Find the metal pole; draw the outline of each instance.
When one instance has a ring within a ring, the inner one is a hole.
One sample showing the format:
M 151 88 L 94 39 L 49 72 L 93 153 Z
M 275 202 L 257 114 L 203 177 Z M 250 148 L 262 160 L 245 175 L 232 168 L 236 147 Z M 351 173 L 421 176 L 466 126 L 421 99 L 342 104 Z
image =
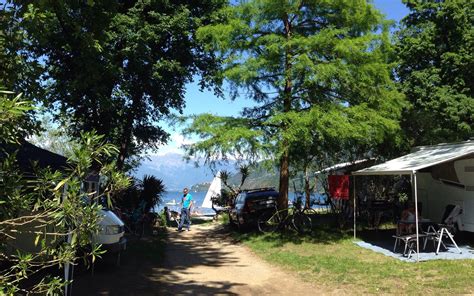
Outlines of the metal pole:
M 413 171 L 412 175 L 413 177 L 414 192 L 415 200 L 415 218 L 416 232 L 417 252 L 417 262 L 419 262 L 419 237 L 418 212 L 418 205 L 417 186 L 417 178 L 416 171 Z
M 356 239 L 356 179 L 354 174 L 353 177 L 353 185 L 354 183 L 353 190 L 354 200 L 353 207 L 354 211 L 353 215 L 354 225 L 354 239 Z

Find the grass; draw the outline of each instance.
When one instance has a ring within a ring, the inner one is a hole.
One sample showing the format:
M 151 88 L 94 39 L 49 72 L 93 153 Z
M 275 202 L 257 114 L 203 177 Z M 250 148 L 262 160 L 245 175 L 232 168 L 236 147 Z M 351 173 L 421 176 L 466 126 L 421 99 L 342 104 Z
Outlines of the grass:
M 327 287 L 329 291 L 334 289 L 353 294 L 379 293 L 402 294 L 462 294 L 474 292 L 474 260 L 439 260 L 416 263 L 403 262 L 362 248 L 355 245 L 350 234 L 327 227 L 318 227 L 312 234 L 302 237 L 294 233 L 261 235 L 254 233 L 236 234 L 236 238 L 252 249 L 255 253 L 267 261 L 297 273 L 302 279 Z

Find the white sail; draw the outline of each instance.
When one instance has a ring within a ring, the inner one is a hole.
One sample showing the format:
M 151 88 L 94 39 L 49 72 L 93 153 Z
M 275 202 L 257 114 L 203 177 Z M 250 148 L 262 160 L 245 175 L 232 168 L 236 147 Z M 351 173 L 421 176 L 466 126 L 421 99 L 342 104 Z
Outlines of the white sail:
M 212 208 L 212 203 L 211 198 L 220 195 L 221 193 L 222 184 L 220 176 L 220 172 L 218 172 L 211 183 L 206 195 L 204 199 L 201 207 L 204 208 Z M 217 208 L 217 206 L 214 207 Z

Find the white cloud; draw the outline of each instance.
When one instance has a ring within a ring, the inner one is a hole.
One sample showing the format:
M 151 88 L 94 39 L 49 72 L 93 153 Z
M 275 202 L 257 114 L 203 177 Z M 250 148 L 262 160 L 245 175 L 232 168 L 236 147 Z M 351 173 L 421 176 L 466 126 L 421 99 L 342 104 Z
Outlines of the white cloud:
M 173 133 L 175 134 L 172 134 L 170 138 L 171 138 L 171 142 L 174 143 L 179 147 L 183 145 L 187 145 L 192 144 L 195 142 L 191 140 L 186 138 L 182 135 L 178 133 Z

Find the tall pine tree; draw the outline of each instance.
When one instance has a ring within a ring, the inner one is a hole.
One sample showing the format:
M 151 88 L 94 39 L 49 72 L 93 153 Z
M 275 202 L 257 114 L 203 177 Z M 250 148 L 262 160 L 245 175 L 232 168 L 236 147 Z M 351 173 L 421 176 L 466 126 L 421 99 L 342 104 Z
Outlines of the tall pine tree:
M 233 97 L 246 96 L 255 101 L 255 107 L 245 109 L 239 118 L 224 118 L 208 114 L 197 117 L 185 132 L 199 134 L 203 140 L 187 148 L 190 154 L 203 154 L 209 160 L 232 154 L 264 158 L 273 157 L 278 163 L 280 173 L 279 192 L 279 208 L 286 208 L 288 203 L 289 171 L 291 159 L 300 157 L 293 148 L 309 142 L 322 149 L 300 149 L 301 153 L 318 153 L 317 157 L 324 157 L 324 147 L 331 147 L 333 152 L 339 147 L 358 145 L 369 147 L 381 142 L 388 136 L 393 137 L 399 130 L 398 121 L 403 100 L 391 79 L 392 65 L 388 63 L 391 53 L 388 31 L 389 24 L 384 21 L 382 15 L 366 0 L 317 0 L 313 1 L 269 0 L 253 0 L 240 2 L 217 12 L 214 17 L 218 24 L 203 27 L 198 30 L 198 36 L 206 45 L 208 50 L 216 53 L 223 60 L 223 66 L 217 78 L 229 82 Z

